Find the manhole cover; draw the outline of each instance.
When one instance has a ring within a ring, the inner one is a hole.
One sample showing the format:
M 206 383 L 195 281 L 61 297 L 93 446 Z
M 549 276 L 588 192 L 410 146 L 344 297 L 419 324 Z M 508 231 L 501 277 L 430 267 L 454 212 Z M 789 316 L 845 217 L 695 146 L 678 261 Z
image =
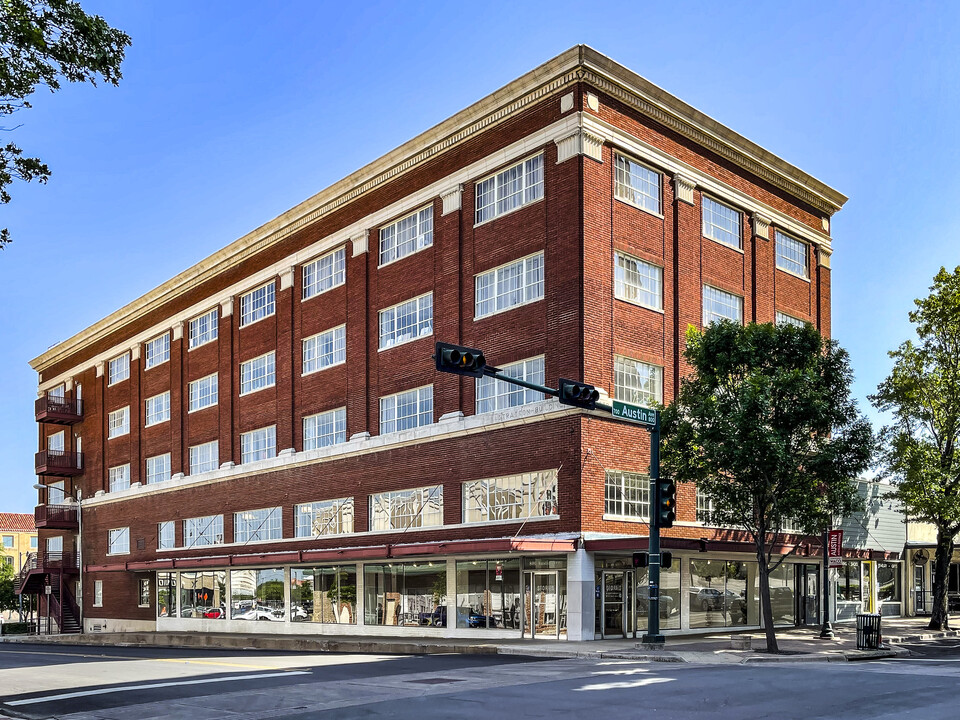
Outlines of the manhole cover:
M 436 677 L 438 678 L 431 678 L 415 679 L 407 681 L 411 683 L 426 684 L 436 684 L 460 682 L 462 681 L 462 679 L 446 678 Z

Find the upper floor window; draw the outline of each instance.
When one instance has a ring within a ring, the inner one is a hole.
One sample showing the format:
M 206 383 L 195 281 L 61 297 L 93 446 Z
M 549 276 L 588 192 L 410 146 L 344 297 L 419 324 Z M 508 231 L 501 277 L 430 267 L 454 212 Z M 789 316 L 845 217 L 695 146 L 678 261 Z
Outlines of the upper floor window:
M 276 457 L 276 426 L 269 426 L 241 434 L 241 463 L 247 463 Z
M 189 447 L 189 473 L 193 475 L 215 470 L 219 467 L 218 441 L 215 440 L 207 443 Z
M 615 297 L 645 307 L 656 310 L 663 310 L 663 268 L 618 251 L 615 255 Z
M 62 431 L 49 435 L 47 439 L 47 451 L 62 453 L 65 449 L 65 431 Z
M 542 299 L 544 295 L 544 282 L 543 251 L 475 276 L 475 318 L 477 319 L 507 310 L 511 308 Z
M 146 458 L 146 480 L 147 484 L 151 484 L 165 481 L 170 479 L 171 475 L 171 453 L 167 453 L 156 456 Z
M 702 523 L 707 524 L 711 524 L 714 522 L 713 518 L 715 510 L 715 503 L 713 498 L 702 491 L 698 488 L 696 491 L 697 515 L 697 520 Z
M 129 378 L 130 372 L 130 353 L 127 352 L 109 361 L 108 366 L 108 385 L 112 385 L 116 383 Z
M 638 162 L 619 154 L 615 154 L 615 197 L 652 213 L 661 214 L 661 194 L 662 174 Z
M 345 408 L 337 409 L 303 418 L 303 450 L 311 450 L 346 442 L 346 413 Z
M 776 263 L 777 267 L 805 279 L 809 277 L 809 245 L 786 235 L 777 230 L 775 234 L 776 254 Z
M 223 544 L 223 514 L 184 519 L 183 524 L 184 548 Z
M 149 398 L 145 401 L 145 426 L 149 426 L 169 420 L 170 416 L 170 392 L 167 391 L 156 396 Z
M 704 327 L 716 321 L 727 319 L 742 324 L 743 318 L 743 298 L 707 285 L 703 285 L 703 323 Z
M 234 542 L 253 542 L 282 539 L 281 507 L 274 507 L 255 510 L 236 512 L 234 518 Z
M 409 528 L 443 526 L 443 485 L 431 486 L 370 495 L 370 527 L 371 531 L 384 530 L 403 530 Z
M 190 349 L 197 347 L 217 339 L 218 335 L 218 309 L 215 308 L 200 316 L 189 321 L 189 327 L 188 332 L 189 336 L 188 345 Z
M 486 413 L 539 401 L 544 399 L 544 395 L 539 392 L 513 385 L 491 377 L 485 376 L 476 380 L 476 414 Z M 543 385 L 545 381 L 544 358 L 540 357 L 524 360 L 501 367 L 502 375 L 536 384 Z
M 422 337 L 433 335 L 433 292 L 424 295 L 385 309 L 379 312 L 379 349 L 385 349 Z
M 13 548 L 15 543 L 15 539 L 13 535 L 3 535 L 2 540 L 3 547 L 8 549 Z
M 379 265 L 384 265 L 404 257 L 432 245 L 433 241 L 433 206 L 430 205 L 403 218 L 385 227 L 380 230 L 380 244 Z
M 650 511 L 649 490 L 650 479 L 648 475 L 638 473 L 609 470 L 605 473 L 604 508 L 604 513 L 611 516 L 648 520 Z
M 66 496 L 65 489 L 65 481 L 60 481 L 47 484 L 47 490 L 48 494 L 47 499 L 47 504 L 54 505 L 59 505 L 64 504 Z
M 433 423 L 433 389 L 432 385 L 380 398 L 380 434 L 384 434 L 411 429 Z
M 296 527 L 296 538 L 346 534 L 354 532 L 354 498 L 350 497 L 295 505 Z
M 275 313 L 275 282 L 271 280 L 268 284 L 241 295 L 240 300 L 240 327 L 244 327 Z
M 302 340 L 302 373 L 306 374 L 318 371 L 345 362 L 345 324 Z
M 189 382 L 189 410 L 194 411 L 218 404 L 218 374 L 215 373 L 206 377 L 193 381 Z
M 65 385 L 62 383 L 52 388 L 47 391 L 47 395 L 48 399 L 62 402 L 65 397 Z
M 740 212 L 716 201 L 706 196 L 702 196 L 702 232 L 703 236 L 738 249 L 742 249 L 742 224 Z
M 240 364 L 240 395 L 246 394 L 275 385 L 275 351 L 266 354 Z
M 171 549 L 175 547 L 175 526 L 174 521 L 166 521 L 158 523 L 158 549 Z
M 345 280 L 345 247 L 340 247 L 303 266 L 302 272 L 303 282 L 302 296 L 304 300 L 343 284 Z
M 775 321 L 776 325 L 790 325 L 798 327 L 803 327 L 807 324 L 805 321 L 790 315 L 777 311 L 776 310 Z
M 31 536 L 29 539 L 29 549 L 34 551 L 38 549 L 38 540 L 37 536 Z
M 108 468 L 108 474 L 109 488 L 110 492 L 118 492 L 130 488 L 130 465 L 129 463 Z
M 621 401 L 648 407 L 655 403 L 662 403 L 663 377 L 663 371 L 662 367 L 621 356 L 614 356 L 614 376 L 615 398 Z
M 170 354 L 170 333 L 168 332 L 147 342 L 145 346 L 145 361 L 144 365 L 145 369 L 149 369 L 165 362 L 169 360 Z
M 543 154 L 541 153 L 476 183 L 476 225 L 490 220 L 543 197 L 544 188 L 543 165 Z
M 123 528 L 113 529 L 108 531 L 108 554 L 122 554 L 129 553 L 130 549 L 129 538 L 129 526 Z
M 496 478 L 469 481 L 462 483 L 463 521 L 467 523 L 549 516 L 558 514 L 557 499 L 557 470 L 550 470 Z
M 108 416 L 108 438 L 112 438 L 123 435 L 128 434 L 130 429 L 129 418 L 129 406 L 110 412 Z

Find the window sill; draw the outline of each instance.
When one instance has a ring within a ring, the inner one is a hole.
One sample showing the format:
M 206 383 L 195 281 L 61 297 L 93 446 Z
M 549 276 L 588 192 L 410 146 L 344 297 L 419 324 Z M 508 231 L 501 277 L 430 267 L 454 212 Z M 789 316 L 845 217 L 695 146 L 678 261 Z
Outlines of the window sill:
M 607 514 L 605 513 L 602 517 L 603 521 L 626 522 L 646 525 L 650 524 L 647 518 L 630 516 L 626 516 Z
M 243 397 L 251 395 L 264 390 L 276 387 L 276 382 L 274 381 L 273 383 L 260 387 L 250 390 L 244 391 L 239 393 L 238 397 Z
M 431 243 L 418 248 L 400 257 L 384 262 L 380 262 L 377 269 L 381 269 L 397 263 L 405 259 L 416 255 L 426 249 L 433 247 L 433 241 Z M 379 261 L 379 255 L 378 257 L 378 263 Z
M 664 213 L 652 211 L 641 206 L 624 198 L 616 196 L 616 192 L 614 192 L 614 199 L 630 207 L 634 208 L 654 217 L 664 220 Z
M 108 435 L 108 440 L 114 439 L 125 436 L 130 434 L 129 430 L 127 430 L 127 431 L 113 435 Z
M 429 334 L 418 335 L 414 337 L 400 341 L 384 347 L 378 347 L 378 353 L 387 351 L 416 341 L 433 337 L 434 333 L 432 327 Z
M 238 329 L 241 330 L 247 328 L 260 322 L 268 318 L 275 316 L 276 311 L 275 309 L 268 314 L 254 320 L 238 325 Z
M 167 418 L 149 423 L 144 423 L 144 428 L 154 427 L 155 426 L 160 425 L 164 423 L 169 422 L 170 418 L 168 416 Z
M 545 196 L 545 192 L 544 195 L 537 199 L 523 204 L 506 212 L 487 219 L 480 222 L 475 222 L 474 229 L 478 228 L 493 222 L 501 218 L 506 217 L 522 209 L 536 205 L 538 203 L 543 202 Z
M 543 300 L 545 296 L 542 296 L 535 299 L 526 301 L 515 305 L 480 316 L 475 315 L 474 322 L 486 319 L 525 306 L 534 304 Z
M 665 312 L 664 309 L 652 307 L 633 300 L 615 295 L 615 299 L 633 306 L 641 308 L 646 309 L 664 316 Z
M 219 337 L 214 337 L 194 345 L 190 345 L 187 350 L 188 353 L 199 348 L 217 341 Z
M 318 290 L 309 295 L 301 297 L 301 303 L 305 302 L 309 300 L 320 296 L 335 289 L 336 288 L 345 285 L 345 280 L 336 284 L 324 289 Z
M 812 281 L 808 276 L 804 276 L 796 273 L 792 271 L 777 265 L 776 268 L 777 271 L 782 272 L 788 275 L 809 283 Z
M 197 412 L 207 409 L 217 407 L 218 402 L 214 402 L 207 405 L 197 408 L 192 408 L 188 410 L 188 415 Z
M 741 242 L 741 247 L 734 246 L 723 241 L 706 235 L 702 235 L 702 239 L 707 240 L 722 247 L 732 250 L 742 255 L 745 255 L 745 252 L 742 246 L 742 239 Z
M 144 372 L 161 366 L 169 362 L 169 357 L 161 361 L 148 365 L 145 364 L 144 368 Z
M 129 374 L 128 376 L 122 379 L 117 380 L 110 382 L 108 382 L 107 387 L 112 387 L 121 383 L 125 381 L 129 380 Z
M 325 366 L 317 369 L 306 371 L 301 373 L 301 377 L 304 377 L 322 372 L 331 368 L 336 367 L 341 365 L 345 365 L 345 359 Z

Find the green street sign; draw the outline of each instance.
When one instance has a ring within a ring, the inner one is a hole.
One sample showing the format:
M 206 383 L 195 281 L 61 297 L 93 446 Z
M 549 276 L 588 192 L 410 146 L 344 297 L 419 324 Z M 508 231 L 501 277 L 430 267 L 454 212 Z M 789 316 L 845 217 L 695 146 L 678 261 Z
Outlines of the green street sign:
M 627 420 L 635 423 L 651 427 L 655 427 L 657 420 L 657 414 L 656 410 L 626 403 L 615 400 L 612 403 L 612 416 L 616 418 Z

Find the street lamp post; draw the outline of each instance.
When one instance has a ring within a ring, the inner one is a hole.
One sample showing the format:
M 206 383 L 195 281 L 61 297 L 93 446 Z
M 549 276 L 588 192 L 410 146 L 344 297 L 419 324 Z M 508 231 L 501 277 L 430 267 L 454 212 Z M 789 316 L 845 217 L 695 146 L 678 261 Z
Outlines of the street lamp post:
M 823 553 L 823 579 L 822 583 L 823 591 L 823 620 L 820 632 L 819 637 L 823 639 L 833 639 L 835 635 L 832 626 L 830 619 L 830 587 L 829 576 L 830 572 L 829 565 L 829 541 L 830 527 L 832 523 L 832 518 L 828 517 L 825 526 L 822 539 Z

